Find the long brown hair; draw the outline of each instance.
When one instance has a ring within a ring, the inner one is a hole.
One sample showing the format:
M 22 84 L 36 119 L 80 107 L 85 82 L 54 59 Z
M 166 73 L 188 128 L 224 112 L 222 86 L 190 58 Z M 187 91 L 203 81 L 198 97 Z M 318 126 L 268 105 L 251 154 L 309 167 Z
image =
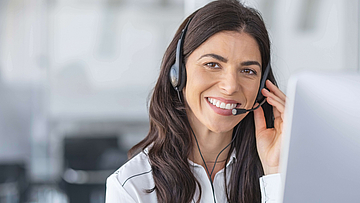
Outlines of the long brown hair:
M 177 93 L 172 86 L 169 79 L 169 71 L 175 60 L 175 49 L 182 30 L 187 22 L 191 19 L 185 38 L 183 49 L 185 62 L 193 51 L 210 37 L 221 31 L 235 31 L 248 33 L 257 41 L 261 55 L 263 73 L 270 60 L 270 42 L 265 25 L 260 15 L 256 10 L 244 6 L 236 0 L 218 0 L 210 3 L 191 14 L 180 26 L 165 53 L 162 61 L 160 74 L 152 94 L 149 107 L 150 129 L 146 137 L 129 151 L 129 157 L 151 145 L 148 154 L 155 184 L 155 188 L 149 188 L 148 192 L 156 192 L 159 203 L 190 203 L 194 197 L 196 189 L 200 191 L 199 201 L 201 197 L 201 186 L 194 176 L 189 166 L 188 157 L 193 147 L 192 134 L 185 110 L 184 103 L 179 100 Z M 236 158 L 228 185 L 224 184 L 228 202 L 237 203 L 261 202 L 259 179 L 264 173 L 256 148 L 255 129 L 253 113 L 249 113 L 235 128 L 240 127 L 229 152 L 235 150 Z M 273 126 L 273 119 L 272 107 L 266 102 L 263 107 L 268 128 Z M 267 79 L 276 83 L 271 69 Z M 226 169 L 225 171 L 225 184 L 226 182 Z M 236 131 L 234 129 L 233 137 Z

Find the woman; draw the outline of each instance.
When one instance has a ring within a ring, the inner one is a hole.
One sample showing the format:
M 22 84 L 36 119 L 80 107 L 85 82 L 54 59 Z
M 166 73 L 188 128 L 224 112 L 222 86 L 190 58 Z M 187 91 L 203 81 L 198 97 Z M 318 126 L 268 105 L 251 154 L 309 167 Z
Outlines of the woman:
M 107 179 L 106 203 L 125 202 L 133 203 L 138 202 L 154 203 L 227 202 L 276 202 L 276 196 L 279 189 L 279 177 L 278 172 L 280 143 L 285 100 L 285 96 L 275 85 L 275 80 L 270 67 L 270 43 L 267 31 L 261 17 L 255 10 L 245 7 L 236 0 L 218 0 L 210 3 L 193 13 L 183 22 L 165 53 L 162 63 L 160 74 L 152 95 L 149 109 L 150 129 L 145 139 L 131 149 L 129 153 L 132 158 Z M 235 108 L 250 109 L 254 107 L 260 108 L 234 116 L 231 111 Z M 259 89 L 265 98 L 266 103 L 259 107 L 260 102 L 257 98 Z M 263 76 L 266 80 L 267 90 L 259 87 Z M 268 68 L 269 74 L 264 73 Z

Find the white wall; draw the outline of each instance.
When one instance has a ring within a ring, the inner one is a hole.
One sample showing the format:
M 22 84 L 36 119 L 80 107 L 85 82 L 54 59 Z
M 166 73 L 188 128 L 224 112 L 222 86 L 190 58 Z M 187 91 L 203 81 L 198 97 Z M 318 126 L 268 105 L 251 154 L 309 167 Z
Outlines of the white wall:
M 147 99 L 159 72 L 159 68 L 163 53 L 183 15 L 183 8 L 176 5 L 164 7 L 160 5 L 146 6 L 136 6 L 121 4 L 110 7 L 105 2 L 97 1 L 88 3 L 71 2 L 60 2 L 51 10 L 50 19 L 50 53 L 51 69 L 50 78 L 51 82 L 50 103 L 50 113 L 52 117 L 79 117 L 83 118 L 96 117 L 100 119 L 105 118 L 147 119 L 146 108 Z
M 357 0 L 276 0 L 270 1 L 264 0 L 259 2 L 259 9 L 265 14 L 265 20 L 270 31 L 272 42 L 273 59 L 272 64 L 280 86 L 284 92 L 286 89 L 287 81 L 290 75 L 303 70 L 343 71 L 354 71 L 359 70 L 359 43 L 358 39 L 359 33 L 359 5 Z

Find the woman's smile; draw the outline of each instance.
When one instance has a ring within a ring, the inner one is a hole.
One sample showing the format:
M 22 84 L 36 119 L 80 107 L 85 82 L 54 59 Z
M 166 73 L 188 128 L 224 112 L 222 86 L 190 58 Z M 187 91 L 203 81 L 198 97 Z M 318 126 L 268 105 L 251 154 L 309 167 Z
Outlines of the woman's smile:
M 216 97 L 206 97 L 207 101 L 212 109 L 217 113 L 224 116 L 231 116 L 232 114 L 232 109 L 237 108 L 235 107 L 242 105 L 236 101 L 232 100 L 226 100 L 222 98 Z

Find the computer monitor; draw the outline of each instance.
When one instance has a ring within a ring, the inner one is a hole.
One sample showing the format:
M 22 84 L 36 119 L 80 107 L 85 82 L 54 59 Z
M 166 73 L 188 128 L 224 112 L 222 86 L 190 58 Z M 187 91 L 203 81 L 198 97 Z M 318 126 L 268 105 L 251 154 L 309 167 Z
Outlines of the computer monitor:
M 290 78 L 287 90 L 287 104 L 284 123 L 284 129 L 280 165 L 283 189 L 281 195 L 282 203 L 319 203 L 360 202 L 360 77 L 359 73 L 341 73 L 337 72 L 331 73 L 305 72 Z

